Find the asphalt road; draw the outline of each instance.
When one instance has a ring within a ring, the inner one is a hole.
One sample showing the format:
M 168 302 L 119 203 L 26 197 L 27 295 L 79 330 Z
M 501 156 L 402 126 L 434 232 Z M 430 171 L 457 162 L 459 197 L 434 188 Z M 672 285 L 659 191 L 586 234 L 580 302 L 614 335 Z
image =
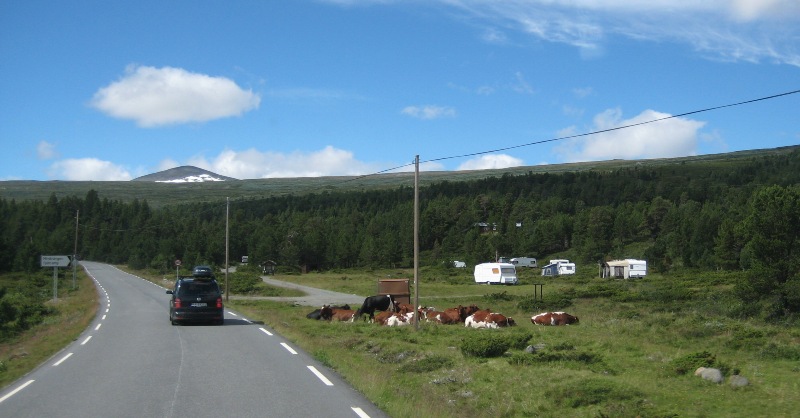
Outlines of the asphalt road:
M 164 288 L 104 264 L 83 261 L 83 266 L 97 284 L 101 305 L 95 320 L 76 341 L 20 380 L 0 391 L 0 417 L 283 417 L 343 417 L 388 417 L 334 373 L 266 326 L 257 324 L 226 308 L 224 326 L 202 325 L 171 326 L 168 317 L 168 297 Z

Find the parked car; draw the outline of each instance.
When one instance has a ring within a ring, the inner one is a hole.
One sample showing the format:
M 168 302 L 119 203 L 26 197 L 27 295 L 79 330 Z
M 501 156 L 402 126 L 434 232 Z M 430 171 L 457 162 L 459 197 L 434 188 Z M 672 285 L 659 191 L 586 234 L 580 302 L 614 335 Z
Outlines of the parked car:
M 185 322 L 208 322 L 220 325 L 224 323 L 222 292 L 216 280 L 212 278 L 182 277 L 177 279 L 173 290 L 167 290 L 166 293 L 172 295 L 170 302 L 169 315 L 172 326 Z
M 193 269 L 193 273 L 192 273 L 194 277 L 213 277 L 213 270 L 208 266 L 195 266 Z

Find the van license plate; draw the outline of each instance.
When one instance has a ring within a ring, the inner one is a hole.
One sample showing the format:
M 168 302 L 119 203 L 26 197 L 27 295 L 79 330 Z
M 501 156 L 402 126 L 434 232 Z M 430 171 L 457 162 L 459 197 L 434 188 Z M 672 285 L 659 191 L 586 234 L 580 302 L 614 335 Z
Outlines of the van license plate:
M 194 307 L 207 307 L 207 303 L 192 303 L 191 306 Z

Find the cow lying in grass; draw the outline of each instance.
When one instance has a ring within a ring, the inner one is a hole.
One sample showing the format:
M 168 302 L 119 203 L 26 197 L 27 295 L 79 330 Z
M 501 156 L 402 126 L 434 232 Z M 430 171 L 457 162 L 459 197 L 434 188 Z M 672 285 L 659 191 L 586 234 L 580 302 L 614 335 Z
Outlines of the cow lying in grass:
M 320 319 L 336 321 L 340 321 L 353 322 L 355 316 L 355 312 L 351 309 L 345 309 L 336 307 L 332 307 L 328 305 L 324 305 L 320 310 Z
M 507 317 L 499 313 L 495 313 L 488 309 L 484 309 L 476 312 L 469 316 L 465 320 L 465 326 L 473 328 L 497 328 L 515 326 L 516 324 L 513 318 Z
M 579 323 L 578 317 L 562 312 L 546 312 L 535 315 L 531 317 L 531 322 L 536 325 L 550 325 L 554 326 L 575 324 Z
M 306 315 L 307 318 L 317 320 L 323 319 L 324 320 L 331 320 L 330 316 L 326 317 L 323 317 L 322 308 L 323 310 L 324 306 L 323 307 L 315 310 Z M 331 309 L 345 309 L 349 310 L 352 308 L 347 304 L 340 306 L 330 306 Z

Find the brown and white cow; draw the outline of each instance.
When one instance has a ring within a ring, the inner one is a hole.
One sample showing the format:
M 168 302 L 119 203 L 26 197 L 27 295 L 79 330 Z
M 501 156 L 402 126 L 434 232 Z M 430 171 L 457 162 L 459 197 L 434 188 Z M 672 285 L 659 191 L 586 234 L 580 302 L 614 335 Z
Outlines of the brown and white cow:
M 413 324 L 414 313 L 412 310 L 411 312 L 401 313 L 393 313 L 386 321 L 386 326 L 392 327 L 405 326 Z
M 461 305 L 454 308 L 449 308 L 442 312 L 439 318 L 438 322 L 445 324 L 464 323 L 467 317 L 480 310 L 475 304 L 466 307 Z
M 516 324 L 513 318 L 507 317 L 499 313 L 492 312 L 488 309 L 480 310 L 467 317 L 465 321 L 465 327 L 478 328 L 491 328 L 493 329 L 503 327 L 515 326 Z
M 538 325 L 550 325 L 554 326 L 563 325 L 578 324 L 579 320 L 578 317 L 562 312 L 544 312 L 531 317 L 531 323 Z
M 356 311 L 349 309 L 332 309 L 332 313 L 331 318 L 332 321 L 349 322 L 353 322 L 355 318 Z

